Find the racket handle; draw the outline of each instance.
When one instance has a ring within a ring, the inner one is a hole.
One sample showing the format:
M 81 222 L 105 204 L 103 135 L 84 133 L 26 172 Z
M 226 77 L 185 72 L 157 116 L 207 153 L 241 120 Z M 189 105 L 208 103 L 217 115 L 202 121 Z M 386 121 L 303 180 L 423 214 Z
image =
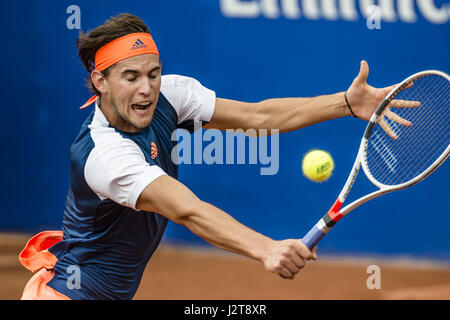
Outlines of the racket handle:
M 326 234 L 327 233 L 322 232 L 317 226 L 318 225 L 314 225 L 314 227 L 303 237 L 301 241 L 311 250 L 315 247 Z

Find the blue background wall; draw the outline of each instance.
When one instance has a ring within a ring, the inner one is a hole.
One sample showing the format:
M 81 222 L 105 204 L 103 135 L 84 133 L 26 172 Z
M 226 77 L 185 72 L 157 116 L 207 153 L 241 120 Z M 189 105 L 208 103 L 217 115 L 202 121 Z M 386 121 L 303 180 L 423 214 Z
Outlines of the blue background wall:
M 366 59 L 370 67 L 369 84 L 378 87 L 394 84 L 412 73 L 426 69 L 450 70 L 450 6 L 448 1 L 437 0 L 433 2 L 437 8 L 446 8 L 447 16 L 443 23 L 434 23 L 415 5 L 416 23 L 381 21 L 381 29 L 369 30 L 357 2 L 357 20 L 347 21 L 340 17 L 336 20 L 297 18 L 286 18 L 282 11 L 278 16 L 269 17 L 261 9 L 264 1 L 240 1 L 240 5 L 256 5 L 255 17 L 232 17 L 224 15 L 225 0 L 110 1 L 2 1 L 0 5 L 3 40 L 0 63 L 1 67 L 2 126 L 0 126 L 1 169 L 0 195 L 1 199 L 0 230 L 37 232 L 44 229 L 60 229 L 69 178 L 69 148 L 89 110 L 77 109 L 90 96 L 83 80 L 88 76 L 78 58 L 75 45 L 79 30 L 69 30 L 66 25 L 68 5 L 76 4 L 81 10 L 81 30 L 86 31 L 94 28 L 111 16 L 124 12 L 136 14 L 147 23 L 158 45 L 163 62 L 163 74 L 174 73 L 194 77 L 222 97 L 247 101 L 257 101 L 272 97 L 315 96 L 346 90 L 359 70 L 359 60 Z M 259 176 L 261 165 L 181 165 L 179 178 L 202 199 L 213 203 L 254 229 L 277 239 L 300 237 L 326 212 L 337 196 L 351 168 L 365 123 L 349 117 L 320 124 L 280 136 L 280 166 L 278 174 L 271 176 Z M 321 251 L 329 253 L 405 254 L 440 259 L 450 259 L 450 236 L 447 225 L 450 204 L 449 189 L 450 168 L 448 161 L 439 171 L 417 186 L 367 203 L 346 217 L 321 243 Z M 336 167 L 332 177 L 325 183 L 316 184 L 309 181 L 301 174 L 301 157 L 312 148 L 326 149 L 333 155 Z M 170 223 L 164 241 L 206 244 L 184 228 Z M 360 178 L 356 194 L 363 195 L 374 188 Z M 278 9 L 281 2 L 268 0 L 265 4 L 275 3 Z

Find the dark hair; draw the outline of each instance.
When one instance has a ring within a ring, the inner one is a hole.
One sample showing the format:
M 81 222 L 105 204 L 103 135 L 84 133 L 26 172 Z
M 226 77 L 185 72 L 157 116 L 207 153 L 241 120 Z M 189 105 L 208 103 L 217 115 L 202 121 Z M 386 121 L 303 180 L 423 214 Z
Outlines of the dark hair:
M 78 50 L 78 54 L 87 72 L 90 73 L 95 69 L 94 65 L 96 52 L 103 46 L 116 39 L 131 33 L 140 33 L 138 32 L 150 33 L 149 29 L 143 21 L 138 17 L 132 14 L 122 13 L 107 20 L 104 24 L 99 26 L 93 30 L 89 31 L 85 34 L 80 30 L 79 38 L 76 41 L 76 46 Z M 87 80 L 88 87 L 96 94 L 100 96 L 100 92 L 95 88 L 90 77 Z M 106 77 L 109 73 L 112 66 L 102 71 L 103 75 Z

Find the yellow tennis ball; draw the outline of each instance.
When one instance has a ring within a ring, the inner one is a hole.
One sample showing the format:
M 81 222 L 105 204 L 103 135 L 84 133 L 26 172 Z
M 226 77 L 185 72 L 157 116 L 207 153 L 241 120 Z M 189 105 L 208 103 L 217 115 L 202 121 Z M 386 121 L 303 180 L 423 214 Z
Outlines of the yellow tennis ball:
M 321 182 L 327 180 L 330 176 L 334 168 L 334 162 L 331 156 L 328 152 L 321 150 L 316 149 L 308 152 L 304 155 L 302 163 L 302 170 L 304 175 L 309 179 L 315 182 Z

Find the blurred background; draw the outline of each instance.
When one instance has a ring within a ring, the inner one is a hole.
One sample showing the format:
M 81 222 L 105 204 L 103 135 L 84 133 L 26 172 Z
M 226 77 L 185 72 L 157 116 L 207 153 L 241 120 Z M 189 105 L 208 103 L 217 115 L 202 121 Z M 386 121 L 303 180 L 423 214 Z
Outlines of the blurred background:
M 1 200 L 0 231 L 33 233 L 50 229 L 60 229 L 69 181 L 69 149 L 90 109 L 78 109 L 91 96 L 85 84 L 87 74 L 78 58 L 75 43 L 80 30 L 85 32 L 98 26 L 110 17 L 124 12 L 136 14 L 146 22 L 158 46 L 163 62 L 163 74 L 177 74 L 194 77 L 220 97 L 251 102 L 278 97 L 308 97 L 345 91 L 358 73 L 361 59 L 367 60 L 370 68 L 369 84 L 376 87 L 391 85 L 418 71 L 434 69 L 450 72 L 450 2 L 446 0 L 225 0 L 106 1 L 1 1 L 0 6 L 3 41 L 0 63 L 4 74 L 1 78 L 2 118 L 6 121 L 0 126 L 1 162 L 0 196 Z M 208 165 L 204 164 L 180 165 L 179 179 L 204 200 L 213 203 L 253 229 L 277 239 L 302 237 L 331 206 L 344 184 L 353 163 L 365 125 L 363 121 L 348 117 L 316 125 L 279 136 L 279 169 L 276 175 L 260 175 L 261 164 Z M 346 218 L 320 243 L 321 254 L 403 256 L 450 261 L 450 234 L 447 227 L 450 204 L 449 190 L 450 168 L 448 162 L 424 182 L 409 189 L 384 196 L 360 207 Z M 334 157 L 335 169 L 330 179 L 322 183 L 312 183 L 301 174 L 302 155 L 314 148 L 327 150 Z M 185 228 L 170 223 L 163 241 L 170 244 L 208 245 Z M 360 176 L 353 190 L 352 199 L 374 189 Z

